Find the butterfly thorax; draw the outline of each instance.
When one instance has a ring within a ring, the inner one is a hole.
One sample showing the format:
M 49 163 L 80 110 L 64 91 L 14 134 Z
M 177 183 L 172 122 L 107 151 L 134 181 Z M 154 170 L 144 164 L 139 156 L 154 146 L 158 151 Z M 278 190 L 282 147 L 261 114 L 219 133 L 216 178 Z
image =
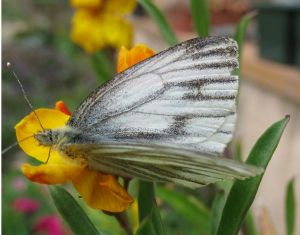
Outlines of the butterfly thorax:
M 34 137 L 39 143 L 39 144 L 44 146 L 49 147 L 53 150 L 57 150 L 60 154 L 60 156 L 65 157 L 70 160 L 75 161 L 80 164 L 86 163 L 87 157 L 86 153 L 82 151 L 77 151 L 75 146 L 78 144 L 83 143 L 82 141 L 85 139 L 80 132 L 75 130 L 76 129 L 65 126 L 61 128 L 51 129 L 46 129 L 37 133 Z
M 34 138 L 38 141 L 40 145 L 51 147 L 55 145 L 58 141 L 60 136 L 59 134 L 60 133 L 54 130 L 56 129 L 45 129 L 41 131 L 34 135 Z
M 73 128 L 67 127 L 69 126 L 65 126 L 61 128 L 49 129 L 45 129 L 41 131 L 34 135 L 34 138 L 38 141 L 40 145 L 59 148 L 67 144 L 80 144 L 85 139 L 81 133 Z

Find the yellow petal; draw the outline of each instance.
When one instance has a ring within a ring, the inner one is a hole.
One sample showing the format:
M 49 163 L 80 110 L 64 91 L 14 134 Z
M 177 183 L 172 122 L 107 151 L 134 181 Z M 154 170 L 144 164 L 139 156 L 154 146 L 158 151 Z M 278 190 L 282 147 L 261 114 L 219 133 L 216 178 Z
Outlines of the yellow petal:
M 134 232 L 134 235 L 137 230 L 138 230 L 139 226 L 139 217 L 138 204 L 137 200 L 135 200 L 128 209 L 127 212 L 129 216 L 130 222 L 133 228 Z
M 75 7 L 76 8 L 80 8 L 78 7 L 85 8 L 100 8 L 103 2 L 102 0 L 71 0 L 70 2 L 71 6 Z
M 41 146 L 38 142 L 34 137 L 27 138 L 34 135 L 43 130 L 42 129 L 34 113 L 32 112 L 27 116 L 22 119 L 15 127 L 17 139 L 21 148 L 22 148 L 25 153 L 43 162 L 47 160 L 49 152 L 49 147 Z M 51 109 L 38 109 L 34 111 L 39 118 L 42 124 L 45 129 L 49 129 L 61 127 L 65 125 L 68 120 L 70 116 L 67 115 L 57 110 Z M 51 151 L 51 155 L 56 156 L 55 151 Z
M 58 184 L 65 183 L 69 180 L 71 180 L 75 177 L 78 176 L 85 166 L 84 165 L 70 164 L 54 164 L 46 163 L 48 164 L 44 164 L 37 166 L 33 166 L 29 164 L 23 164 L 22 167 L 22 171 L 25 176 L 31 181 L 43 184 Z
M 126 191 L 112 175 L 105 175 L 93 170 L 90 170 L 86 167 L 77 177 L 73 179 L 73 184 L 82 197 L 89 206 L 95 209 L 99 209 L 111 212 L 120 212 L 125 210 L 132 203 L 132 199 Z
M 135 9 L 136 5 L 136 0 L 125 0 L 127 1 L 121 0 L 104 0 L 106 1 L 100 0 L 71 0 L 70 2 L 73 7 L 78 8 L 85 8 L 89 10 L 98 10 L 104 13 L 114 13 L 119 15 L 129 13 L 133 11 Z
M 121 72 L 126 69 L 154 55 L 156 53 L 151 49 L 149 48 L 145 45 L 139 44 L 135 46 L 130 50 L 128 50 L 124 47 L 121 48 L 118 55 L 118 60 L 117 71 L 120 72 Z
M 103 11 L 110 13 L 115 12 L 113 13 L 124 14 L 129 13 L 133 11 L 135 9 L 137 0 L 125 0 L 127 1 L 121 0 L 109 0 L 103 2 Z
M 104 29 L 105 29 L 103 33 L 109 45 L 116 48 L 120 48 L 121 46 L 130 47 L 132 42 L 133 36 L 133 32 L 132 25 L 127 21 L 121 18 L 117 17 L 112 17 L 111 15 L 107 14 L 106 14 L 103 19 Z
M 84 48 L 87 53 L 93 53 L 98 51 L 105 47 L 114 47 L 118 48 L 122 46 L 130 46 L 131 44 L 133 32 L 131 24 L 123 19 L 117 15 L 111 14 L 105 14 L 100 11 L 91 11 L 84 9 L 78 9 L 73 16 L 71 34 L 71 38 L 75 43 Z

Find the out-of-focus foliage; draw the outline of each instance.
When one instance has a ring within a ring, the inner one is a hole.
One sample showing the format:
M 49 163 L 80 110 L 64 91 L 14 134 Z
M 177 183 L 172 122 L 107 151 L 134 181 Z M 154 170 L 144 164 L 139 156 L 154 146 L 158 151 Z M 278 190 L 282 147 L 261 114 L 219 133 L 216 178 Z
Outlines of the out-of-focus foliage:
M 28 235 L 37 230 L 42 231 L 46 233 L 50 233 L 54 230 L 62 234 L 66 234 L 69 230 L 67 226 L 64 224 L 62 219 L 58 216 L 56 211 L 52 204 L 49 201 L 49 196 L 47 193 L 47 188 L 34 184 L 28 182 L 20 173 L 21 172 L 11 170 L 3 176 L 2 185 L 2 234 L 13 235 L 13 234 L 24 235 Z M 53 228 L 47 228 L 50 223 Z
M 251 12 L 242 17 L 238 24 L 237 24 L 236 28 L 235 37 L 234 35 L 236 41 L 238 42 L 239 54 L 239 60 L 241 60 L 242 53 L 243 51 L 243 46 L 245 39 L 247 29 L 248 25 L 253 18 L 256 14 L 256 12 Z
M 162 35 L 167 43 L 172 46 L 173 45 L 174 45 L 179 42 L 178 41 L 172 29 L 168 23 L 164 15 L 155 5 L 151 0 L 139 0 L 139 2 L 143 7 L 149 14 L 151 16 L 158 26 Z
M 210 229 L 211 225 L 211 213 L 209 209 L 199 200 L 192 195 L 188 196 L 186 194 L 172 190 L 170 190 L 164 187 L 157 187 L 157 196 L 161 198 L 166 204 L 170 206 L 179 214 L 181 218 L 187 218 L 185 219 L 195 227 L 199 233 L 203 234 L 209 234 Z

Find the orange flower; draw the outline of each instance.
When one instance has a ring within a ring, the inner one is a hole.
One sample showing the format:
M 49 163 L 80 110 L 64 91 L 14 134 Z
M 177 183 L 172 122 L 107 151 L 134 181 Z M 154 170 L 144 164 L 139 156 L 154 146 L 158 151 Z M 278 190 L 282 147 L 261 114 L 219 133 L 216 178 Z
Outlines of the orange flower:
M 17 139 L 20 146 L 26 154 L 44 163 L 38 166 L 33 166 L 29 164 L 23 164 L 22 171 L 28 179 L 34 182 L 45 184 L 59 184 L 71 181 L 86 203 L 91 207 L 96 209 L 100 209 L 112 212 L 120 212 L 125 210 L 132 202 L 131 197 L 119 183 L 114 176 L 103 174 L 99 172 L 88 168 L 87 162 L 79 161 L 63 157 L 54 147 L 40 145 L 38 141 L 33 136 L 44 129 L 51 129 L 65 126 L 70 117 L 70 112 L 62 101 L 58 101 L 55 106 L 55 109 L 48 109 L 42 108 L 36 110 L 24 118 L 15 126 Z M 122 48 L 119 54 L 118 65 L 118 71 L 121 71 L 153 55 L 153 51 L 145 46 L 140 45 L 130 50 Z
M 71 114 L 71 113 L 68 108 L 64 103 L 63 101 L 57 101 L 55 104 L 55 109 L 60 111 L 70 116 Z
M 144 60 L 150 57 L 156 53 L 151 49 L 147 47 L 148 46 L 142 44 L 138 44 L 130 50 L 129 50 L 124 47 L 121 48 L 119 52 L 118 58 L 117 69 L 118 73 L 119 73 L 128 68 L 139 62 Z

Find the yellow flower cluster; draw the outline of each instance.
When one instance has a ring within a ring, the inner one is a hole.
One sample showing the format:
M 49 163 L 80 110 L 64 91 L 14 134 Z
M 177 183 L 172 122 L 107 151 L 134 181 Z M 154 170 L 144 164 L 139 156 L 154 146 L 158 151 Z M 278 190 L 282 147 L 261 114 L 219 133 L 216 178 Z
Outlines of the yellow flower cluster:
M 72 20 L 71 39 L 77 44 L 84 48 L 86 52 L 91 53 L 97 52 L 103 48 L 108 47 L 120 48 L 121 46 L 130 47 L 132 42 L 133 32 L 132 25 L 125 19 L 125 15 L 133 11 L 136 5 L 136 0 L 71 0 L 71 4 L 75 9 L 75 13 Z
M 59 152 L 53 147 L 40 145 L 37 140 L 33 138 L 35 134 L 39 133 L 42 129 L 40 124 L 36 117 L 37 115 L 45 129 L 50 129 L 62 127 L 66 124 L 70 117 L 71 113 L 61 100 L 55 104 L 55 109 L 47 109 L 43 108 L 35 110 L 36 115 L 33 112 L 24 118 L 15 126 L 17 138 L 20 146 L 24 152 L 44 163 L 36 167 L 26 163 L 22 165 L 22 171 L 27 178 L 34 182 L 45 184 L 62 184 L 71 181 L 74 186 L 88 205 L 93 208 L 113 212 L 120 212 L 125 210 L 133 201 L 131 197 L 118 181 L 115 176 L 104 174 L 100 172 L 89 169 L 87 162 L 81 162 L 73 161 L 61 156 Z M 119 53 L 117 70 L 120 72 L 153 55 L 155 52 L 143 45 L 139 45 L 129 50 L 123 47 Z

